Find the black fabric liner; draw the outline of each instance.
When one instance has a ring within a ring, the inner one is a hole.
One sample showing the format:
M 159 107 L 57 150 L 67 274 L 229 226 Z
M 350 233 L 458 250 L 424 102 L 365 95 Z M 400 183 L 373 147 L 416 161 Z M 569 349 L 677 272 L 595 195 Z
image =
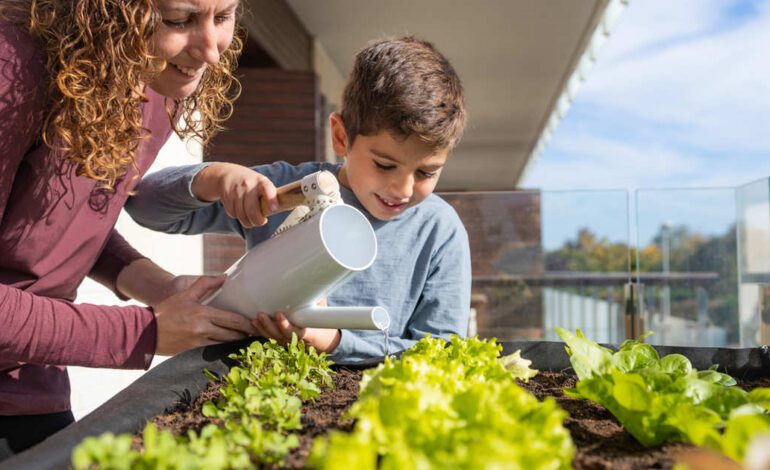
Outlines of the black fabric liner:
M 191 350 L 169 359 L 149 371 L 139 379 L 88 415 L 34 447 L 1 463 L 0 469 L 63 469 L 68 467 L 72 450 L 86 437 L 99 435 L 105 432 L 122 433 L 133 433 L 141 429 L 149 419 L 164 412 L 180 401 L 190 403 L 207 387 L 208 380 L 202 373 L 204 368 L 220 376 L 227 373 L 233 362 L 226 357 L 251 343 L 252 339 Z M 718 364 L 720 370 L 737 378 L 748 379 L 770 376 L 770 350 L 767 346 L 743 349 L 655 346 L 661 356 L 678 353 L 688 357 L 696 369 L 705 369 L 714 364 Z M 530 341 L 502 342 L 504 355 L 520 349 L 523 357 L 533 361 L 532 367 L 545 371 L 561 371 L 571 367 L 562 342 Z M 381 362 L 381 358 L 362 362 L 336 365 L 357 369 L 363 369 L 375 366 Z

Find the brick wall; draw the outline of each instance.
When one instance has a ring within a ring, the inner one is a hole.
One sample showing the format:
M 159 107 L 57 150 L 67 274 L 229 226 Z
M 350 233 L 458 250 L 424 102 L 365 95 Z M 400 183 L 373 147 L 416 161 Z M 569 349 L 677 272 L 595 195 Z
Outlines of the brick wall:
M 498 192 L 461 192 L 443 193 L 439 195 L 454 207 L 467 230 L 471 249 L 472 273 L 474 277 L 537 274 L 544 272 L 541 227 L 541 206 L 540 193 L 533 191 L 502 191 Z M 542 319 L 540 313 L 542 302 L 541 288 L 522 283 L 493 287 L 474 287 L 472 291 L 472 305 L 476 310 L 477 331 L 480 337 L 496 337 L 501 340 L 512 340 L 527 337 L 537 340 L 542 334 Z
M 243 90 L 241 96 L 236 102 L 234 114 L 226 123 L 228 130 L 218 135 L 212 142 L 206 156 L 206 160 L 223 161 L 249 166 L 284 160 L 294 164 L 321 159 L 323 154 L 324 119 L 319 115 L 322 108 L 317 79 L 313 72 L 271 69 L 245 68 L 238 71 Z M 218 274 L 227 268 L 245 252 L 244 242 L 238 237 L 223 235 L 204 235 L 204 270 L 206 274 Z

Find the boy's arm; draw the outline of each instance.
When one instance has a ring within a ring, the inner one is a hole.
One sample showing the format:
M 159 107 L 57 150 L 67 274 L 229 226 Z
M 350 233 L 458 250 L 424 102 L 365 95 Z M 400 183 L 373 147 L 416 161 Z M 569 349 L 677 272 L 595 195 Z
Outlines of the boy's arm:
M 237 219 L 245 228 L 261 226 L 267 222 L 266 214 L 262 212 L 261 202 L 265 202 L 270 211 L 275 211 L 278 207 L 278 203 L 275 186 L 268 178 L 253 169 L 232 163 L 218 162 L 202 168 L 193 178 L 190 185 L 190 193 L 196 198 L 203 201 L 214 202 L 219 201 L 229 217 Z
M 234 232 L 243 236 L 245 229 L 266 224 L 267 220 L 261 209 L 260 201 L 264 200 L 271 209 L 277 208 L 276 188 L 267 177 L 250 168 L 230 163 L 213 162 L 199 165 L 169 168 L 147 175 L 137 186 L 136 195 L 129 199 L 125 210 L 141 225 L 162 232 L 193 234 L 208 232 Z
M 463 337 L 467 336 L 470 311 L 471 281 L 472 281 L 470 251 L 467 233 L 461 224 L 441 248 L 432 264 L 432 268 L 414 312 L 406 330 L 410 339 L 419 340 L 427 333 L 434 337 L 438 336 L 448 339 L 452 333 Z
M 457 227 L 438 250 L 431 263 L 431 270 L 424 286 L 419 300 L 402 336 L 389 336 L 389 353 L 394 353 L 408 348 L 424 337 L 426 333 L 448 339 L 451 334 L 457 334 L 463 337 L 467 336 L 470 307 L 471 275 L 470 251 L 466 232 L 458 220 Z M 358 335 L 342 329 L 341 342 L 330 357 L 343 363 L 385 355 L 382 335 Z
M 167 233 L 198 234 L 207 232 L 244 234 L 244 231 L 236 219 L 230 218 L 220 203 L 198 199 L 192 192 L 192 182 L 198 173 L 213 163 L 200 164 L 166 168 L 144 176 L 135 189 L 136 194 L 128 199 L 125 209 L 138 224 L 153 230 Z

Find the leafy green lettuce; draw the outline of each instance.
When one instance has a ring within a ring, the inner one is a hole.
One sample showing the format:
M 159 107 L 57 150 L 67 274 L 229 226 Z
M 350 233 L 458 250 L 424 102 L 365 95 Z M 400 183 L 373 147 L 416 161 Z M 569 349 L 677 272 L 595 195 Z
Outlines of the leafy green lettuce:
M 310 462 L 313 467 L 321 469 L 355 468 L 360 469 L 498 468 L 549 469 L 569 468 L 574 450 L 568 431 L 561 425 L 567 414 L 549 397 L 542 403 L 515 383 L 516 378 L 527 379 L 538 372 L 528 368 L 530 362 L 520 358 L 519 352 L 500 359 L 502 347 L 494 340 L 462 339 L 453 335 L 448 345 L 445 340 L 426 337 L 401 355 L 399 360 L 386 358 L 385 363 L 365 373 L 359 398 L 349 414 L 356 419 L 355 430 L 349 434 L 337 432 L 316 440 Z
M 110 433 L 87 438 L 72 453 L 72 466 L 76 469 L 245 469 L 255 467 L 254 463 L 279 464 L 291 450 L 299 445 L 299 438 L 290 432 L 301 427 L 301 400 L 315 399 L 320 395 L 322 387 L 332 387 L 330 361 L 294 336 L 291 343 L 285 347 L 272 340 L 265 343 L 256 342 L 229 357 L 240 363 L 223 377 L 219 401 L 205 403 L 202 411 L 204 415 L 215 419 L 222 425 L 208 424 L 198 433 L 191 431 L 182 436 L 175 436 L 168 430 L 159 430 L 151 423 L 144 427 L 142 451 L 131 448 L 132 435 L 124 434 L 117 436 Z M 203 372 L 213 381 L 221 380 L 207 371 Z
M 671 354 L 661 358 L 653 347 L 642 341 L 652 333 L 647 333 L 638 339 L 625 341 L 616 352 L 585 338 L 579 329 L 574 333 L 558 327 L 556 332 L 565 341 L 570 360 L 579 380 L 575 388 L 565 391 L 572 396 L 586 398 L 607 408 L 629 432 L 644 446 L 654 446 L 667 442 L 686 442 L 716 450 L 740 462 L 750 438 L 759 433 L 770 432 L 770 417 L 767 413 L 770 402 L 770 389 L 760 388 L 748 393 L 737 387 L 734 378 L 717 371 L 715 366 L 703 371 L 694 370 L 688 358 L 679 354 Z

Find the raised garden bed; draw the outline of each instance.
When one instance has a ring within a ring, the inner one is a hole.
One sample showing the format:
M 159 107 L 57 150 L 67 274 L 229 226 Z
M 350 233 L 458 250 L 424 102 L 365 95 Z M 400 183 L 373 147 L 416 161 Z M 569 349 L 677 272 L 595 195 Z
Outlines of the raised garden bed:
M 191 351 L 165 362 L 87 417 L 38 446 L 3 463 L 1 468 L 67 468 L 71 450 L 86 437 L 104 432 L 135 432 L 143 427 L 145 421 L 173 408 L 172 413 L 154 419 L 161 426 L 184 431 L 189 428 L 200 429 L 208 418 L 203 418 L 196 411 L 209 396 L 217 392 L 200 372 L 205 368 L 219 374 L 225 374 L 231 365 L 226 355 L 243 347 L 244 342 Z M 570 415 L 565 422 L 577 449 L 573 463 L 574 468 L 671 468 L 677 453 L 690 447 L 684 444 L 671 444 L 652 449 L 644 448 L 631 437 L 604 408 L 584 400 L 564 396 L 563 387 L 574 385 L 575 377 L 569 370 L 569 362 L 562 343 L 537 342 L 533 343 L 503 343 L 505 354 L 522 348 L 522 356 L 533 360 L 533 366 L 542 372 L 523 386 L 539 398 L 552 395 Z M 355 399 L 360 371 L 341 366 L 335 377 L 337 389 L 323 393 L 318 401 L 303 404 L 303 430 L 300 436 L 300 446 L 285 462 L 286 468 L 301 468 L 309 451 L 311 439 L 331 428 L 349 430 L 353 423 L 342 415 Z M 770 362 L 767 349 L 657 348 L 662 355 L 674 352 L 686 355 L 696 368 L 703 369 L 715 363 L 740 380 L 744 387 L 770 386 Z

